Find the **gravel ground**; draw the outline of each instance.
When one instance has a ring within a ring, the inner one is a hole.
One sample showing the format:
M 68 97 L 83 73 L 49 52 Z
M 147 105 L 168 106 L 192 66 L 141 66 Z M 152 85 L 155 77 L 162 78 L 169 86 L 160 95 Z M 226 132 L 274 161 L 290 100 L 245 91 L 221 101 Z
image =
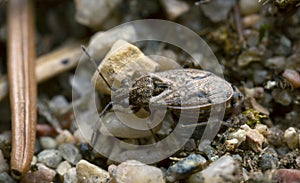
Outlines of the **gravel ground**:
M 30 170 L 21 180 L 14 179 L 10 172 L 10 159 L 11 143 L 9 99 L 4 97 L 0 102 L 0 182 L 64 182 L 68 183 L 87 182 L 139 183 L 146 182 L 185 182 L 189 183 L 210 182 L 300 182 L 300 90 L 300 18 L 299 1 L 286 0 L 282 1 L 272 0 L 258 3 L 258 0 L 230 0 L 226 1 L 216 0 L 207 1 L 179 0 L 157 0 L 147 1 L 135 0 L 71 1 L 60 1 L 54 0 L 40 1 L 36 0 L 36 51 L 38 56 L 48 53 L 71 41 L 84 39 L 93 40 L 100 32 L 129 21 L 148 18 L 169 20 L 188 27 L 204 39 L 216 56 L 222 67 L 225 79 L 234 85 L 243 93 L 244 101 L 233 115 L 227 117 L 218 134 L 210 144 L 198 149 L 201 128 L 197 128 L 193 135 L 182 148 L 172 155 L 153 164 L 148 165 L 133 159 L 125 159 L 121 163 L 98 153 L 87 143 L 88 139 L 79 131 L 73 111 L 73 105 L 83 110 L 76 115 L 91 125 L 93 112 L 101 111 L 111 98 L 104 93 L 97 93 L 99 100 L 95 102 L 86 91 L 88 81 L 86 77 L 90 69 L 83 69 L 76 81 L 72 82 L 75 72 L 75 68 L 54 76 L 38 85 L 38 112 L 37 137 L 35 145 L 35 153 Z M 145 43 L 134 44 L 138 57 L 157 49 L 164 56 L 175 61 L 167 66 L 159 65 L 166 70 L 178 67 L 200 69 L 200 65 L 181 50 L 174 46 L 159 42 Z M 168 114 L 169 118 L 164 120 L 164 125 L 148 137 L 140 137 L 142 133 L 127 131 L 121 126 L 115 127 L 114 135 L 124 142 L 140 145 L 155 143 L 157 137 L 162 139 L 170 134 L 176 124 L 176 116 Z M 0 77 L 6 76 L 6 24 L 5 20 L 6 2 L 0 1 Z M 102 60 L 115 41 L 114 33 L 105 35 L 106 46 L 99 44 L 92 49 L 96 50 L 91 56 Z M 112 156 L 121 152 L 111 144 L 101 145 Z M 104 117 L 108 121 L 117 118 L 109 111 Z M 96 103 L 97 109 L 90 107 Z M 129 32 L 130 37 L 136 34 Z M 123 136 L 118 135 L 122 131 Z

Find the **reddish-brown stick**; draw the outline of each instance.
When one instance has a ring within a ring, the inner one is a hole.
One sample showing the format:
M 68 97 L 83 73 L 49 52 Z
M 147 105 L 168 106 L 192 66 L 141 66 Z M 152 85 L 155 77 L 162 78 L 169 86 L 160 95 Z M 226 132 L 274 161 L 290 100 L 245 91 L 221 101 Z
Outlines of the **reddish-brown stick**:
M 33 4 L 32 0 L 9 0 L 8 3 L 7 15 L 8 29 L 8 40 L 7 44 L 8 52 L 8 75 L 10 94 L 10 102 L 12 114 L 12 142 L 11 165 L 12 174 L 17 177 L 20 177 L 26 173 L 29 169 L 34 152 L 36 121 L 36 83 L 34 65 L 35 58 L 34 35 L 34 25 Z

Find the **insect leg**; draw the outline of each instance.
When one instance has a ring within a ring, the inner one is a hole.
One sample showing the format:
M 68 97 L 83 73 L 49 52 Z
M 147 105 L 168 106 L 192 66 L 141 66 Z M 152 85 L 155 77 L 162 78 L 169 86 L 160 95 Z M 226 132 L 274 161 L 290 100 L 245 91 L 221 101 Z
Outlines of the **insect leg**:
M 101 112 L 99 115 L 99 119 L 95 124 L 93 127 L 93 132 L 91 138 L 91 146 L 94 147 L 94 145 L 95 145 L 99 135 L 99 130 L 101 123 L 101 119 L 104 115 L 107 110 L 108 112 L 108 109 L 112 107 L 113 103 L 114 102 L 109 102 Z

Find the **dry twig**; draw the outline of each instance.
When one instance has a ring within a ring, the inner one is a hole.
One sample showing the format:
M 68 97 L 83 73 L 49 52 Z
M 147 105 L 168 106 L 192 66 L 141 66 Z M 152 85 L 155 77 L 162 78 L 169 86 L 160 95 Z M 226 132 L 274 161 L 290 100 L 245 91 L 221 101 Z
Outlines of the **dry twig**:
M 10 0 L 8 3 L 8 47 L 8 75 L 10 90 L 10 99 L 12 115 L 12 142 L 11 165 L 12 174 L 17 177 L 20 177 L 28 171 L 34 152 L 36 120 L 36 83 L 34 71 L 35 52 L 34 47 L 34 27 L 33 2 L 30 0 Z

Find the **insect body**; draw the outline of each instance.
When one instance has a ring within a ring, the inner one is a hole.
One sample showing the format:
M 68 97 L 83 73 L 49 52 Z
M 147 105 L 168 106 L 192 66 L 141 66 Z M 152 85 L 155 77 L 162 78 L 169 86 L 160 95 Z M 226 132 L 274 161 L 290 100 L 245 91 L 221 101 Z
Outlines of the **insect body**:
M 223 79 L 208 71 L 192 69 L 178 69 L 176 70 L 170 70 L 162 72 L 152 73 L 146 74 L 133 81 L 133 84 L 129 88 L 129 98 L 128 100 L 129 104 L 133 110 L 135 112 L 142 108 L 149 110 L 149 105 L 156 106 L 163 106 L 174 112 L 175 114 L 179 115 L 181 110 L 189 111 L 190 110 L 200 110 L 199 119 L 206 118 L 209 113 L 211 106 L 215 104 L 226 103 L 226 113 L 230 113 L 235 108 L 243 101 L 243 96 L 236 87 L 232 85 Z M 116 91 L 120 93 L 122 90 Z

